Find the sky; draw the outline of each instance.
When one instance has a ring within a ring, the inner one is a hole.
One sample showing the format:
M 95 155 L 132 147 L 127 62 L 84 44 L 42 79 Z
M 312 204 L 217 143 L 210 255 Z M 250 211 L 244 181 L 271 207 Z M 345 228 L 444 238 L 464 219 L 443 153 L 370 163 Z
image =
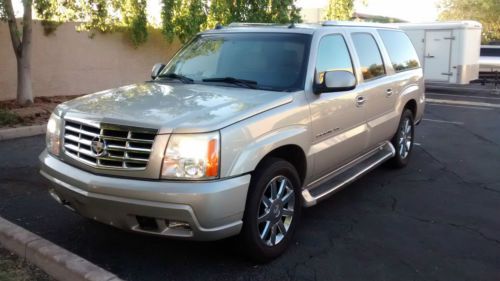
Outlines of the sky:
M 398 18 L 412 22 L 421 22 L 436 21 L 438 13 L 437 4 L 440 0 L 366 0 L 367 4 L 365 5 L 359 0 L 355 0 L 355 12 Z M 303 8 L 321 8 L 327 6 L 328 0 L 297 0 L 297 5 Z
M 367 4 L 363 4 L 361 0 L 355 0 L 355 12 L 398 18 L 412 22 L 421 22 L 436 21 L 438 13 L 437 4 L 440 0 L 366 0 Z M 297 6 L 304 8 L 321 8 L 326 7 L 328 0 L 297 0 Z M 148 13 L 155 23 L 160 20 L 160 11 L 159 6 L 160 0 L 148 0 Z M 17 15 L 22 15 L 22 7 L 21 0 L 15 0 L 14 5 Z

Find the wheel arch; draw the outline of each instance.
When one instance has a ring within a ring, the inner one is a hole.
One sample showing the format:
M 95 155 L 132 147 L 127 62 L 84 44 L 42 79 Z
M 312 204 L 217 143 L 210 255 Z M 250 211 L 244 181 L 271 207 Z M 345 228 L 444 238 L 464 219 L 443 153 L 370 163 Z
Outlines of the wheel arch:
M 304 182 L 306 177 L 307 171 L 308 165 L 307 167 L 307 162 L 306 155 L 304 151 L 300 146 L 293 144 L 287 144 L 289 145 L 284 145 L 276 148 L 271 151 L 264 156 L 258 163 L 255 170 L 259 169 L 266 161 L 271 158 L 276 158 L 283 159 L 293 165 L 299 175 L 299 178 L 302 185 Z
M 405 104 L 403 108 L 403 112 L 405 109 L 409 109 L 412 112 L 414 120 L 416 118 L 417 112 L 417 104 L 416 100 L 412 98 L 413 99 L 408 100 Z

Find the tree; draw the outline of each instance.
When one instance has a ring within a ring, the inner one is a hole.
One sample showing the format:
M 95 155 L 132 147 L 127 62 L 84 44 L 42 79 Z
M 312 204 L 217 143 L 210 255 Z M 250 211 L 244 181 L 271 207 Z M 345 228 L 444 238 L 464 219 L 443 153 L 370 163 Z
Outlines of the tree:
M 439 16 L 439 20 L 477 20 L 483 24 L 482 41 L 485 43 L 496 40 L 500 40 L 500 3 L 496 0 L 441 0 L 441 1 L 439 6 L 442 10 Z
M 175 26 L 174 30 L 175 34 L 181 42 L 186 42 L 196 34 L 201 31 L 202 25 L 206 23 L 207 17 L 207 5 L 206 0 L 185 0 L 178 6 L 178 10 L 175 17 L 173 21 Z
M 33 102 L 33 97 L 31 79 L 31 59 L 32 9 L 34 8 L 47 33 L 53 32 L 61 22 L 76 21 L 82 22 L 78 29 L 90 31 L 92 35 L 96 32 L 106 33 L 118 30 L 129 32 L 132 43 L 137 47 L 148 39 L 148 26 L 146 10 L 147 0 L 22 0 L 24 8 L 24 13 L 21 25 L 16 20 L 11 0 L 0 0 L 0 19 L 8 22 L 10 35 L 17 62 L 18 83 L 17 92 L 17 101 L 21 104 L 28 104 Z M 216 23 L 225 24 L 237 22 L 297 23 L 301 21 L 300 9 L 296 7 L 294 0 L 161 0 L 162 31 L 167 40 L 172 41 L 176 36 L 183 42 L 187 41 L 203 29 L 215 27 Z
M 32 30 L 32 0 L 23 0 L 24 13 L 22 21 L 22 32 L 21 32 L 17 22 L 11 0 L 0 0 L 0 18 L 8 23 L 12 46 L 16 57 L 17 65 L 17 102 L 22 105 L 27 105 L 33 103 L 33 99 L 31 77 L 31 68 Z
M 32 9 L 34 8 L 38 16 L 42 19 L 42 23 L 46 30 L 53 31 L 61 22 L 72 21 L 82 21 L 81 29 L 93 32 L 112 32 L 118 29 L 129 32 L 131 40 L 134 46 L 144 43 L 148 38 L 146 7 L 146 0 L 76 0 L 72 1 L 60 0 L 22 0 L 24 11 L 23 18 L 20 25 L 16 19 L 13 8 L 12 0 L 0 0 L 0 19 L 8 23 L 11 40 L 17 63 L 17 102 L 22 105 L 33 103 L 33 96 L 31 76 L 32 22 Z
M 214 28 L 217 23 L 224 25 L 234 22 L 284 23 L 301 22 L 300 9 L 296 7 L 294 0 L 187 0 L 162 0 L 162 26 L 165 37 L 171 42 L 176 35 L 183 42 L 185 42 L 203 29 Z
M 329 0 L 329 2 L 327 8 L 325 19 L 328 20 L 350 20 L 352 16 L 353 12 L 354 5 L 353 0 Z
M 207 20 L 205 28 L 214 28 L 217 24 L 226 25 L 232 22 L 233 17 L 232 12 L 232 2 L 234 1 L 228 0 L 212 0 L 210 4 L 209 11 L 208 10 Z
M 147 4 L 147 0 L 75 0 L 71 1 L 63 0 L 37 0 L 35 3 L 35 9 L 38 15 L 42 20 L 42 24 L 48 33 L 53 32 L 58 25 L 63 22 L 74 21 L 83 23 L 78 28 L 79 31 L 85 30 L 90 32 L 92 37 L 96 32 L 107 33 L 118 31 L 123 31 L 128 32 L 131 41 L 135 47 L 145 42 L 148 36 L 148 26 L 146 10 Z
M 130 33 L 130 38 L 135 47 L 146 42 L 148 37 L 148 33 L 147 26 L 148 26 L 146 10 L 147 6 L 147 0 L 127 0 L 123 1 L 118 1 L 118 8 L 122 13 L 123 18 L 122 22 L 128 29 Z
M 276 23 L 297 23 L 301 22 L 300 9 L 294 5 L 294 0 L 272 0 L 271 2 L 270 17 L 270 21 Z
M 163 0 L 161 1 L 162 9 L 161 13 L 162 23 L 162 32 L 166 39 L 170 42 L 172 42 L 175 36 L 174 30 L 175 28 L 174 21 L 175 15 L 175 11 L 177 10 L 180 3 L 180 0 Z

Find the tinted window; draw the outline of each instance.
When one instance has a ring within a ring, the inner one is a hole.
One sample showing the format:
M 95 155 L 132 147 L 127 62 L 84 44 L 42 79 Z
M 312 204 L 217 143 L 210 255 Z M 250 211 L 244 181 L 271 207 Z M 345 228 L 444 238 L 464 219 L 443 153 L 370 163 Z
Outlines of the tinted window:
M 480 55 L 481 56 L 487 56 L 500 57 L 500 46 L 489 46 L 491 47 L 485 46 L 481 46 Z
M 210 83 L 202 81 L 205 79 L 231 77 L 239 79 L 251 80 L 257 82 L 257 88 L 261 89 L 281 91 L 287 90 L 289 91 L 303 89 L 305 82 L 305 74 L 311 36 L 303 34 L 255 33 L 233 33 L 229 34 L 203 35 L 198 37 L 176 55 L 161 74 L 173 73 L 185 76 L 194 80 L 194 83 Z M 236 86 L 234 85 L 220 84 L 227 86 Z
M 420 66 L 418 57 L 414 47 L 409 39 L 407 35 L 402 32 L 398 31 L 379 30 L 379 33 L 386 48 L 389 54 L 390 59 L 394 69 L 397 72 L 403 71 L 409 69 L 417 68 Z
M 378 77 L 385 75 L 385 70 L 380 52 L 377 44 L 375 40 L 372 35 L 365 33 L 356 33 L 351 35 L 360 61 L 363 78 L 366 80 Z
M 323 83 L 324 73 L 327 71 L 342 70 L 346 71 L 353 72 L 353 68 L 349 52 L 346 44 L 344 38 L 340 35 L 330 35 L 322 38 L 319 45 L 318 54 L 316 65 L 317 76 L 318 74 L 317 80 L 319 83 Z

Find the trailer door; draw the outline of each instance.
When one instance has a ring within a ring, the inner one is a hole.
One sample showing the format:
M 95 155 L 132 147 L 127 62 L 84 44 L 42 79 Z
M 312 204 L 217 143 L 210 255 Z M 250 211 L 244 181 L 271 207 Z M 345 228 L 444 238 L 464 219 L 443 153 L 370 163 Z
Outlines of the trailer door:
M 425 45 L 424 68 L 424 76 L 426 80 L 430 81 L 449 82 L 451 74 L 450 68 L 451 46 L 452 30 L 427 30 L 425 37 Z

